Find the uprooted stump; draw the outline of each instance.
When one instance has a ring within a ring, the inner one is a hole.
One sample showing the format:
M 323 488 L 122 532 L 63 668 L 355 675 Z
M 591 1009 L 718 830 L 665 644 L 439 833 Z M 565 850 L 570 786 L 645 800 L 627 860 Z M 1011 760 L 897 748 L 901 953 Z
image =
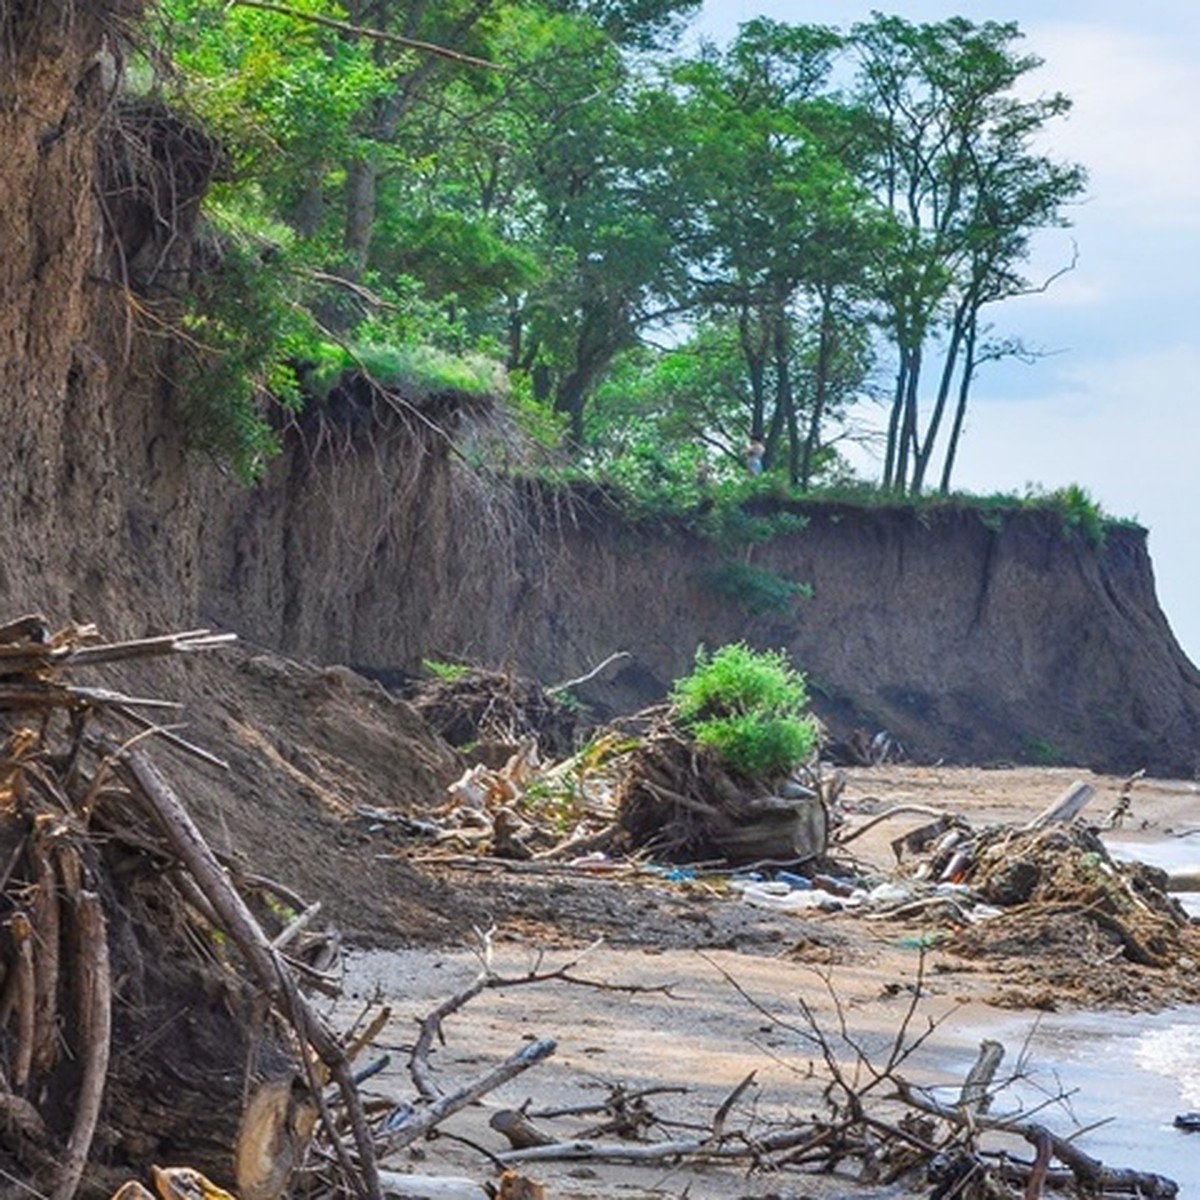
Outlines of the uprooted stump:
M 314 1125 L 326 1079 L 338 1083 L 355 1135 L 366 1189 L 372 1193 L 373 1147 L 339 1046 L 303 1001 L 295 979 L 321 984 L 329 940 L 308 930 L 313 912 L 282 886 L 255 880 L 239 892 L 139 743 L 153 733 L 211 762 L 213 756 L 152 725 L 140 712 L 177 706 L 67 681 L 68 669 L 146 655 L 204 650 L 229 639 L 200 632 L 103 645 L 89 626 L 53 633 L 34 616 L 0 627 L 0 957 L 0 1172 L 29 1192 L 59 1200 L 107 1194 L 127 1177 L 144 1176 L 152 1163 L 187 1163 L 252 1200 L 275 1200 L 287 1186 Z M 251 1128 L 243 1116 L 277 1094 L 286 1102 Z
M 534 739 L 541 754 L 551 758 L 567 758 L 574 752 L 578 713 L 535 682 L 512 674 L 465 667 L 449 669 L 444 676 L 408 681 L 398 692 L 415 707 L 429 725 L 452 746 L 471 749 L 475 759 L 497 767 L 522 744 Z
M 660 722 L 628 757 L 615 790 L 618 829 L 631 846 L 670 862 L 722 861 L 738 865 L 757 862 L 798 863 L 822 859 L 828 847 L 829 815 L 821 798 L 790 780 L 753 780 L 730 771 L 714 752 L 690 740 L 667 720 Z

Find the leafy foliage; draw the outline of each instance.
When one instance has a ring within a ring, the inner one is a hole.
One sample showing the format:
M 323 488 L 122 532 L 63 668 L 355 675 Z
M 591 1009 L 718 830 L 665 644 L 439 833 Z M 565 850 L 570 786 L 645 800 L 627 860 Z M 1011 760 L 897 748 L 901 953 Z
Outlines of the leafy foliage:
M 682 721 L 700 744 L 712 747 L 731 768 L 747 776 L 767 776 L 787 773 L 806 759 L 816 743 L 816 724 L 806 713 L 808 698 L 803 676 L 792 667 L 783 652 L 755 651 L 740 642 L 723 646 L 711 655 L 702 647 L 697 650 L 694 670 L 675 684 L 670 697 Z
M 1106 520 L 1100 506 L 1090 496 L 1086 490 L 1078 485 L 1072 484 L 1049 493 L 1045 500 L 1051 508 L 1061 513 L 1064 533 L 1078 532 L 1087 539 L 1095 549 L 1102 550 L 1106 542 Z
M 281 248 L 245 227 L 231 210 L 211 208 L 209 229 L 214 261 L 188 294 L 175 341 L 175 385 L 186 433 L 193 446 L 212 455 L 245 482 L 257 480 L 278 448 L 270 417 L 272 409 L 296 409 L 302 400 L 294 362 L 315 335 L 311 324 L 292 302 L 291 284 Z
M 695 0 L 449 0 L 437 5 L 291 0 L 282 12 L 207 0 L 161 0 L 159 49 L 137 67 L 139 82 L 199 116 L 220 139 L 233 171 L 218 200 L 247 227 L 271 231 L 264 244 L 197 283 L 188 316 L 198 345 L 180 379 L 194 401 L 212 382 L 226 399 L 196 414 L 203 441 L 251 477 L 272 449 L 263 398 L 299 403 L 298 383 L 320 390 L 349 369 L 418 393 L 505 391 L 518 418 L 577 465 L 630 489 L 641 503 L 700 512 L 718 490 L 744 481 L 747 442 L 762 442 L 766 473 L 805 493 L 846 475 L 837 450 L 855 404 L 873 393 L 880 371 L 892 375 L 892 415 L 882 484 L 895 494 L 920 494 L 934 477 L 934 449 L 942 450 L 940 490 L 947 493 L 971 388 L 984 363 L 1020 348 L 988 333 L 987 312 L 1031 286 L 1023 273 L 1034 231 L 1059 227 L 1084 184 L 1083 171 L 1037 153 L 1041 132 L 1070 108 L 1057 92 L 1029 100 L 1024 78 L 1040 61 L 1022 50 L 1016 25 L 956 19 L 922 25 L 879 15 L 848 30 L 754 18 L 728 44 L 672 56 Z M 245 302 L 252 311 L 244 332 L 227 316 Z M 442 55 L 412 49 L 412 37 L 444 48 Z
M 711 585 L 716 592 L 736 602 L 750 615 L 755 616 L 771 613 L 785 613 L 790 611 L 798 600 L 812 598 L 812 589 L 810 585 L 785 578 L 776 572 L 741 561 L 730 561 L 715 570 L 710 577 Z

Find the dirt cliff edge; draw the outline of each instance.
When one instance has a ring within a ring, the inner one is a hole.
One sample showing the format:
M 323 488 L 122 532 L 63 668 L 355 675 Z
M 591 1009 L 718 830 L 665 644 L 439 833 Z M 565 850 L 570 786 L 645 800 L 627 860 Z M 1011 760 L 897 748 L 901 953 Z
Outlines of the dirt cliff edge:
M 1200 759 L 1200 676 L 1178 646 L 1158 605 L 1144 529 L 1114 524 L 1100 545 L 1050 511 L 855 506 L 824 503 L 786 505 L 805 527 L 754 546 L 724 545 L 667 522 L 632 522 L 598 497 L 570 496 L 478 478 L 418 434 L 391 429 L 353 451 L 322 458 L 294 445 L 255 494 L 226 498 L 205 547 L 204 601 L 211 616 L 272 647 L 331 661 L 418 672 L 423 657 L 459 659 L 555 681 L 576 677 L 618 649 L 632 658 L 582 692 L 600 715 L 653 703 L 691 664 L 696 648 L 738 640 L 788 652 L 809 677 L 814 704 L 836 735 L 885 729 L 919 762 L 1082 764 L 1098 770 L 1193 776 Z M 780 611 L 755 612 L 754 598 L 727 587 L 732 562 L 812 589 Z

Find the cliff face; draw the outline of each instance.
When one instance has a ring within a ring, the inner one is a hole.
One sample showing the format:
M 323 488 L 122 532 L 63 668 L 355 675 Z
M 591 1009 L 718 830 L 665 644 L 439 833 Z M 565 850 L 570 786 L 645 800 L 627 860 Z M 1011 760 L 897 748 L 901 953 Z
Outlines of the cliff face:
M 139 0 L 91 0 L 73 4 L 0 4 L 0 370 L 0 600 L 7 609 L 41 608 L 57 617 L 121 625 L 133 610 L 144 623 L 169 622 L 177 611 L 195 607 L 197 575 L 193 481 L 183 469 L 182 450 L 157 376 L 139 366 L 137 330 L 146 315 L 127 288 L 126 263 L 115 227 L 123 198 L 104 189 L 97 146 L 116 129 L 105 46 L 118 44 L 123 26 L 140 12 Z
M 1047 513 L 1015 511 L 996 519 L 961 509 L 920 515 L 906 509 L 799 506 L 808 526 L 762 545 L 730 550 L 683 531 L 631 525 L 599 503 L 547 499 L 539 493 L 481 485 L 429 440 L 395 429 L 372 440 L 311 453 L 297 441 L 266 487 L 243 502 L 227 503 L 206 543 L 206 602 L 212 614 L 262 642 L 326 660 L 415 671 L 423 657 L 459 657 L 556 681 L 579 675 L 617 649 L 633 655 L 610 679 L 590 685 L 587 698 L 602 710 L 629 710 L 662 697 L 671 681 L 690 667 L 696 647 L 741 640 L 763 648 L 784 648 L 809 677 L 814 704 L 836 734 L 887 729 L 915 759 L 960 762 L 1059 762 L 1191 776 L 1200 762 L 1200 676 L 1178 647 L 1157 604 L 1144 530 L 1115 528 L 1100 549 Z M 813 594 L 782 612 L 755 615 L 718 585 L 734 559 L 809 585 Z
M 813 509 L 806 529 L 765 545 L 723 550 L 684 531 L 631 527 L 603 507 L 479 480 L 425 424 L 368 411 L 316 412 L 287 434 L 287 449 L 264 486 L 246 493 L 186 458 L 156 337 L 153 277 L 183 247 L 207 168 L 197 159 L 182 207 L 175 177 L 155 191 L 156 171 L 179 168 L 179 154 L 157 153 L 155 136 L 171 137 L 170 121 L 121 125 L 104 77 L 106 38 L 138 14 L 138 0 L 0 6 L 0 424 L 0 616 L 40 608 L 55 620 L 93 620 L 118 637 L 215 618 L 266 645 L 322 660 L 415 670 L 423 657 L 459 657 L 552 680 L 574 677 L 619 648 L 634 656 L 612 679 L 594 686 L 590 697 L 601 707 L 628 709 L 657 698 L 691 663 L 696 646 L 739 640 L 788 651 L 810 678 L 816 705 L 836 731 L 886 729 L 919 759 L 1054 761 L 1192 775 L 1200 752 L 1200 677 L 1180 652 L 1159 610 L 1143 532 L 1117 529 L 1100 553 L 1045 514 L 1013 513 L 991 527 L 965 511 L 923 518 L 902 510 Z M 715 585 L 732 558 L 808 584 L 814 594 L 785 613 L 754 616 Z M 106 179 L 99 162 L 126 166 Z

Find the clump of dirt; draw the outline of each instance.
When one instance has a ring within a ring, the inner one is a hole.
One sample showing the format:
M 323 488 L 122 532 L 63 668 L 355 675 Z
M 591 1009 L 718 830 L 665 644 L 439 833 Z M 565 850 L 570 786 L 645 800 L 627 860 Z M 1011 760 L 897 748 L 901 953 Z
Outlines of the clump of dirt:
M 226 761 L 227 771 L 203 765 L 164 746 L 157 753 L 180 794 L 216 849 L 248 872 L 288 884 L 311 900 L 321 900 L 331 921 L 361 945 L 426 943 L 458 939 L 474 921 L 486 920 L 486 903 L 455 899 L 445 884 L 422 873 L 399 852 L 413 843 L 402 822 L 377 828 L 379 810 L 419 817 L 445 801 L 447 785 L 463 772 L 464 759 L 428 727 L 413 707 L 345 667 L 322 668 L 276 656 L 234 648 L 218 656 L 176 664 L 172 693 L 186 700 L 187 736 Z M 152 668 L 144 668 L 137 683 L 146 687 Z M 160 694 L 165 690 L 160 669 L 154 672 Z
M 785 780 L 749 779 L 730 770 L 711 749 L 694 742 L 665 719 L 660 720 L 625 761 L 615 792 L 619 825 L 626 847 L 642 850 L 670 863 L 706 862 L 747 863 L 767 859 L 781 862 L 810 861 L 823 857 L 828 840 L 828 816 L 821 799 Z
M 997 1001 L 1009 1006 L 1052 1007 L 1065 1002 L 1150 1007 L 1200 1000 L 1200 983 L 1195 964 L 1200 961 L 1200 933 L 1168 890 L 1166 873 L 1139 863 L 1114 863 L 1096 832 L 1081 825 L 1055 825 L 1037 830 L 996 829 L 978 839 L 970 882 L 973 893 L 1006 911 L 958 933 L 949 948 L 969 958 L 993 960 L 1009 981 Z

